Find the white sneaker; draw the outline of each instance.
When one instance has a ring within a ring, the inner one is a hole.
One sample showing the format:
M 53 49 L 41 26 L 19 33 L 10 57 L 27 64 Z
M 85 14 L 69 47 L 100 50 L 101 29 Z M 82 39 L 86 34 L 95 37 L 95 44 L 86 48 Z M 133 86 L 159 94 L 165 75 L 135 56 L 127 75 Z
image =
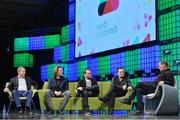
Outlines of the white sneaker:
M 89 112 L 84 113 L 85 116 L 91 116 L 91 113 Z

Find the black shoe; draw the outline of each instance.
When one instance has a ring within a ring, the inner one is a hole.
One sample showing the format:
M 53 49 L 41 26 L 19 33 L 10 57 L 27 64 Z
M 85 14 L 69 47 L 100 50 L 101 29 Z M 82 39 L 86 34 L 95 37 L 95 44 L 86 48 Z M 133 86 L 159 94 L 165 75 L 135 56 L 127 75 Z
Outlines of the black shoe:
M 53 114 L 53 110 L 52 109 L 48 109 L 50 110 L 47 110 L 46 115 L 52 115 Z
M 18 110 L 19 110 L 19 114 L 23 114 L 23 110 L 22 107 L 19 107 Z
M 64 110 L 63 109 L 59 109 L 59 113 L 60 115 L 64 115 Z
M 90 111 L 84 111 L 84 115 L 87 116 L 91 116 L 91 115 Z
M 113 110 L 109 110 L 108 113 L 108 115 L 113 115 Z
M 105 103 L 107 102 L 107 99 L 103 98 L 105 97 L 102 97 L 98 98 L 99 100 Z
M 31 108 L 26 106 L 25 109 L 24 114 L 30 114 L 31 112 Z
M 131 104 L 131 100 L 127 98 L 123 98 L 125 99 L 121 99 L 120 102 L 122 102 L 122 103 L 130 105 Z
M 143 114 L 143 110 L 136 110 L 134 113 L 135 115 L 139 115 Z

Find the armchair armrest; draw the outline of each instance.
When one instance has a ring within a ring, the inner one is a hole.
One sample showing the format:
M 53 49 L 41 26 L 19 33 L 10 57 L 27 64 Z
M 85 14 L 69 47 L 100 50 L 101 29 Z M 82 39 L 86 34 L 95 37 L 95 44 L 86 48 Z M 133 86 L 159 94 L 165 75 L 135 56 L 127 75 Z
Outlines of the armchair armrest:
M 6 89 L 8 89 L 6 93 L 8 93 L 8 95 L 11 99 L 12 97 L 12 93 L 9 88 Z
M 32 84 L 31 89 L 33 93 L 32 98 L 38 91 L 39 90 L 35 89 L 35 86 L 34 86 Z
M 8 87 L 10 83 L 8 82 L 6 82 L 5 88 L 7 90 L 3 92 L 8 93 L 8 95 L 11 99 L 12 97 L 12 93 L 10 89 Z
M 33 94 L 32 97 L 39 91 L 35 89 L 32 90 Z

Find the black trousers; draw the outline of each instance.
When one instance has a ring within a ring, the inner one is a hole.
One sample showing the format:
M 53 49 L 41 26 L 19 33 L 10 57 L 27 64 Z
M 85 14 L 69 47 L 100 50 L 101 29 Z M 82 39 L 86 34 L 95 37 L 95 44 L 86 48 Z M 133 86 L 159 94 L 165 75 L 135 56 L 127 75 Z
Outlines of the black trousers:
M 77 93 L 78 91 L 78 96 L 81 97 L 83 97 L 82 103 L 83 105 L 83 110 L 89 110 L 88 97 L 97 97 L 98 95 L 99 94 L 93 91 L 88 90 L 84 90 L 82 91 L 78 90 Z
M 153 82 L 138 82 L 132 93 L 129 98 L 132 100 L 133 100 L 136 95 L 137 97 L 137 110 L 143 110 L 143 108 L 142 95 L 145 95 L 150 94 L 155 92 L 157 86 L 158 85 Z
M 109 109 L 109 111 L 113 111 L 114 110 L 115 98 L 118 97 L 122 97 L 123 96 L 128 92 L 124 90 L 120 87 L 111 87 L 107 94 L 103 97 L 105 100 L 109 101 L 108 111 Z

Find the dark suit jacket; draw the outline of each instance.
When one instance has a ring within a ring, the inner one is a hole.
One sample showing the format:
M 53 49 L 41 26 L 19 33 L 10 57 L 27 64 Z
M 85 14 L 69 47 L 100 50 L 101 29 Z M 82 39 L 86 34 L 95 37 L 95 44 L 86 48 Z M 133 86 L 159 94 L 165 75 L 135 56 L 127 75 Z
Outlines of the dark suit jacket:
M 61 90 L 63 92 L 69 89 L 68 82 L 68 80 L 64 77 L 62 75 L 62 80 L 60 85 L 59 83 L 59 87 Z M 48 85 L 48 89 L 50 89 L 54 91 L 55 91 L 57 84 L 56 86 L 57 82 L 55 81 L 57 81 L 54 77 L 50 79 L 49 78 Z
M 158 83 L 158 82 L 163 81 L 165 82 L 163 83 L 170 85 L 170 86 L 174 86 L 174 81 L 175 83 L 173 75 L 170 70 L 171 69 L 167 69 L 167 70 L 160 72 L 157 76 L 156 80 L 154 82 L 156 86 Z
M 119 82 L 119 77 L 117 76 L 112 79 L 111 87 L 116 88 L 121 88 L 124 86 L 122 85 L 127 85 L 127 87 L 132 87 L 132 85 L 129 79 L 128 78 L 124 78 L 120 81 Z
M 11 77 L 10 83 L 8 87 L 10 90 L 18 90 L 19 82 L 18 81 L 18 77 L 17 76 L 12 78 Z M 27 90 L 30 90 L 31 89 L 31 85 L 34 85 L 37 90 L 37 85 L 35 81 L 34 81 L 29 77 L 26 76 L 25 79 L 27 87 Z
M 86 87 L 86 80 L 81 80 L 78 82 L 77 89 L 79 87 L 83 87 L 83 90 L 87 90 L 91 91 L 95 93 L 97 93 L 98 96 L 99 93 L 99 87 L 97 83 L 97 81 L 93 80 L 91 80 L 91 81 L 92 86 L 90 87 Z

